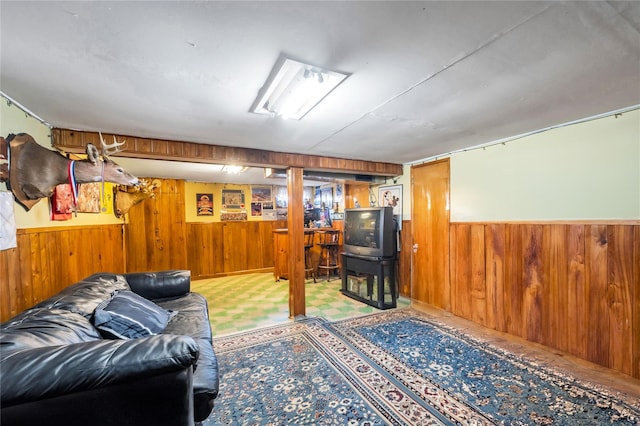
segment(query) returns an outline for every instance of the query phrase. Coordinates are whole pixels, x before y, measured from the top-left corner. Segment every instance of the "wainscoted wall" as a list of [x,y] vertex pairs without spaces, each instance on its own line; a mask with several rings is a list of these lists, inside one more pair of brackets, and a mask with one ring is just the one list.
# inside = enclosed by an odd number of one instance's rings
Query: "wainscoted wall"
[[411,221],[407,220],[402,220],[402,228],[399,234],[400,253],[398,253],[398,275],[397,282],[399,294],[407,298],[411,298],[411,268],[412,232]]
[[186,232],[184,197],[184,188],[185,184],[183,180],[161,179],[162,184],[154,197],[132,207],[128,215],[128,222],[125,226],[125,232],[127,272],[135,272],[174,269],[187,269]]
[[451,274],[451,313],[479,324],[557,349],[640,379],[640,225],[637,220],[624,223],[451,223],[450,230]]
[[[158,270],[179,267],[190,269],[193,279],[256,271],[271,271],[274,263],[272,230],[278,228],[286,227],[286,221],[220,222],[207,224],[195,223],[181,224],[186,230],[186,236],[181,238],[174,233],[181,225],[168,219],[159,224],[158,232],[149,231],[149,239],[139,236],[137,241],[125,251],[126,239],[132,240],[146,228],[139,223],[146,217],[156,217],[154,203],[147,201],[147,205],[134,206],[145,214],[134,224],[84,227],[46,228],[21,229],[17,233],[17,248],[0,251],[0,321],[4,321],[60,291],[69,285],[96,272],[105,271],[119,273],[148,270]],[[179,255],[182,251],[186,252],[186,258]],[[155,226],[149,218],[150,227]]]
[[187,252],[188,266],[194,279],[198,279],[223,275],[232,273],[256,271],[267,271],[273,269],[274,263],[273,229],[288,227],[286,221],[241,221],[237,222],[187,223]]
[[17,248],[0,251],[0,322],[5,320],[60,291],[72,283],[99,271],[124,272],[125,264],[123,246],[122,225],[103,225],[88,227],[68,227],[20,229],[17,233]]

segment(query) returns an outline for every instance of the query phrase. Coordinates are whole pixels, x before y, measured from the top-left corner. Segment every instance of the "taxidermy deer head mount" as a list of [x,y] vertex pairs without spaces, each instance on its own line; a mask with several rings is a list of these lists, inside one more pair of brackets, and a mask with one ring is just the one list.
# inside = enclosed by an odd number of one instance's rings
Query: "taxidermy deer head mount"
[[36,143],[32,137],[24,132],[17,135],[10,134],[7,138],[10,150],[9,181],[8,185],[13,192],[17,200],[27,211],[41,199],[51,196],[56,185],[69,182],[82,183],[106,181],[124,185],[138,185],[139,179],[127,172],[120,166],[108,158],[109,155],[122,150],[118,148],[125,143],[118,143],[114,140],[114,144],[106,145],[100,134],[103,151],[101,159],[98,149],[93,144],[88,144],[86,150],[87,160],[72,161],[56,151],[49,150]]
[[114,213],[116,217],[121,218],[135,205],[149,198],[153,198],[156,196],[154,191],[161,187],[161,181],[157,179],[152,180],[146,179],[140,179],[140,184],[134,187],[121,185],[116,186],[113,188],[114,194]]

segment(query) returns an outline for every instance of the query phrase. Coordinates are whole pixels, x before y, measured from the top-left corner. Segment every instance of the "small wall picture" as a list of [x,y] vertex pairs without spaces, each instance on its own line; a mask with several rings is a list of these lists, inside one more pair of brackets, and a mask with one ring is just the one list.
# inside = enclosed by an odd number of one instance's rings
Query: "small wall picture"
[[223,209],[245,209],[245,199],[243,190],[227,189],[222,189],[222,201]]
[[99,182],[92,182],[90,183],[85,183],[78,185],[77,211],[83,213],[101,213],[100,203],[101,185]]
[[197,216],[213,216],[214,212],[213,209],[213,194],[209,193],[196,193]]
[[251,199],[252,203],[259,202],[272,202],[272,190],[271,186],[251,186]]
[[232,211],[222,210],[220,216],[221,221],[246,221],[247,219],[247,214],[246,210]]
[[255,217],[258,216],[262,216],[263,208],[263,204],[259,202],[252,202],[251,205],[251,216]]
[[379,193],[378,202],[380,207],[385,207],[389,206],[393,207],[393,214],[402,217],[402,185],[392,185],[390,186],[379,186]]
[[278,214],[275,210],[271,210],[263,209],[262,212],[262,219],[267,220],[277,220],[278,218]]

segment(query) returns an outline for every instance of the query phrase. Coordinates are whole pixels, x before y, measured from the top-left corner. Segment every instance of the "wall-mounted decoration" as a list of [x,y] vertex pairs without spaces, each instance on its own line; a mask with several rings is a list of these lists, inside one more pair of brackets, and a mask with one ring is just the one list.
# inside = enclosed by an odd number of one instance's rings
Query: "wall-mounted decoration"
[[262,217],[265,220],[270,220],[274,221],[277,220],[277,211],[273,209],[267,209],[263,208]]
[[255,203],[256,202],[272,202],[272,186],[257,186],[251,185],[251,201]]
[[343,186],[343,184],[339,183],[338,182],[335,186],[334,207],[333,212],[334,210],[334,213],[344,212]]
[[313,203],[313,207],[318,208],[320,208],[322,204],[322,195],[320,187],[316,187],[315,190]]
[[378,201],[380,207],[385,207],[389,206],[393,207],[393,214],[402,217],[402,185],[391,185],[389,186],[379,186],[379,192]]
[[8,145],[4,137],[0,137],[0,182],[5,182],[9,180],[9,174],[8,153]]
[[113,154],[123,142],[108,145],[101,139],[103,151],[101,156],[94,144],[86,144],[87,160],[71,160],[56,151],[49,150],[39,144],[29,135],[25,133],[11,134],[6,138],[9,147],[10,157],[9,177],[7,185],[14,194],[16,201],[28,211],[41,199],[50,197],[53,193],[56,185],[68,183],[73,185],[83,183],[105,181],[126,185],[138,185],[138,178],[126,172],[119,166],[108,158],[108,155]]
[[221,221],[246,221],[247,219],[247,214],[246,210],[238,211],[232,211],[222,210],[221,213],[220,217]]
[[276,186],[275,189],[275,196],[276,208],[278,209],[282,209],[282,208],[286,209],[288,206],[288,190],[286,186]]
[[77,212],[84,213],[101,213],[101,208],[100,202],[101,194],[101,190],[102,186],[100,182],[92,182],[78,185]]
[[321,206],[319,206],[323,208],[327,208],[331,209],[333,205],[333,185],[329,185],[331,186],[324,186],[320,188],[321,198]]
[[245,209],[245,198],[244,191],[239,189],[222,189],[222,209]]
[[214,212],[213,205],[213,193],[196,193],[197,216],[213,216]]
[[7,191],[0,191],[0,250],[5,250],[17,247],[16,228],[14,213],[14,199],[13,194]]
[[252,202],[251,205],[251,215],[254,217],[262,216],[263,208],[263,204],[259,202]]
[[113,195],[114,213],[116,217],[121,218],[135,205],[149,198],[155,198],[155,191],[161,187],[161,181],[157,179],[146,179],[142,178],[138,186],[134,186],[118,185],[113,187]]
[[72,214],[74,210],[74,196],[71,185],[67,184],[61,184],[54,187],[53,194],[49,197],[50,203],[50,219],[56,221],[64,221],[72,219]]

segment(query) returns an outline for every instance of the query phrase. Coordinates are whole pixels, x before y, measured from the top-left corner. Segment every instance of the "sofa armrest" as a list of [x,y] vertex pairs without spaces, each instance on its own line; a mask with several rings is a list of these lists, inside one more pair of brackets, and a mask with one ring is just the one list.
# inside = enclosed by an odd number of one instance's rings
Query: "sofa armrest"
[[198,344],[189,336],[165,335],[157,335],[133,340],[101,340],[62,346],[43,347],[3,354],[0,370],[2,378],[2,390],[1,399],[2,405],[10,405],[108,386],[129,380],[133,380],[190,368],[195,364],[199,354]]
[[129,273],[124,275],[132,291],[150,300],[174,297],[178,297],[190,292],[190,283],[191,275],[189,270],[166,270],[168,271]]
[[112,426],[135,425],[172,426],[194,426],[194,404],[192,388],[192,369],[183,369],[102,387],[11,405],[3,405],[0,411],[0,425],[5,426],[43,425],[52,426],[85,426],[89,425]]

